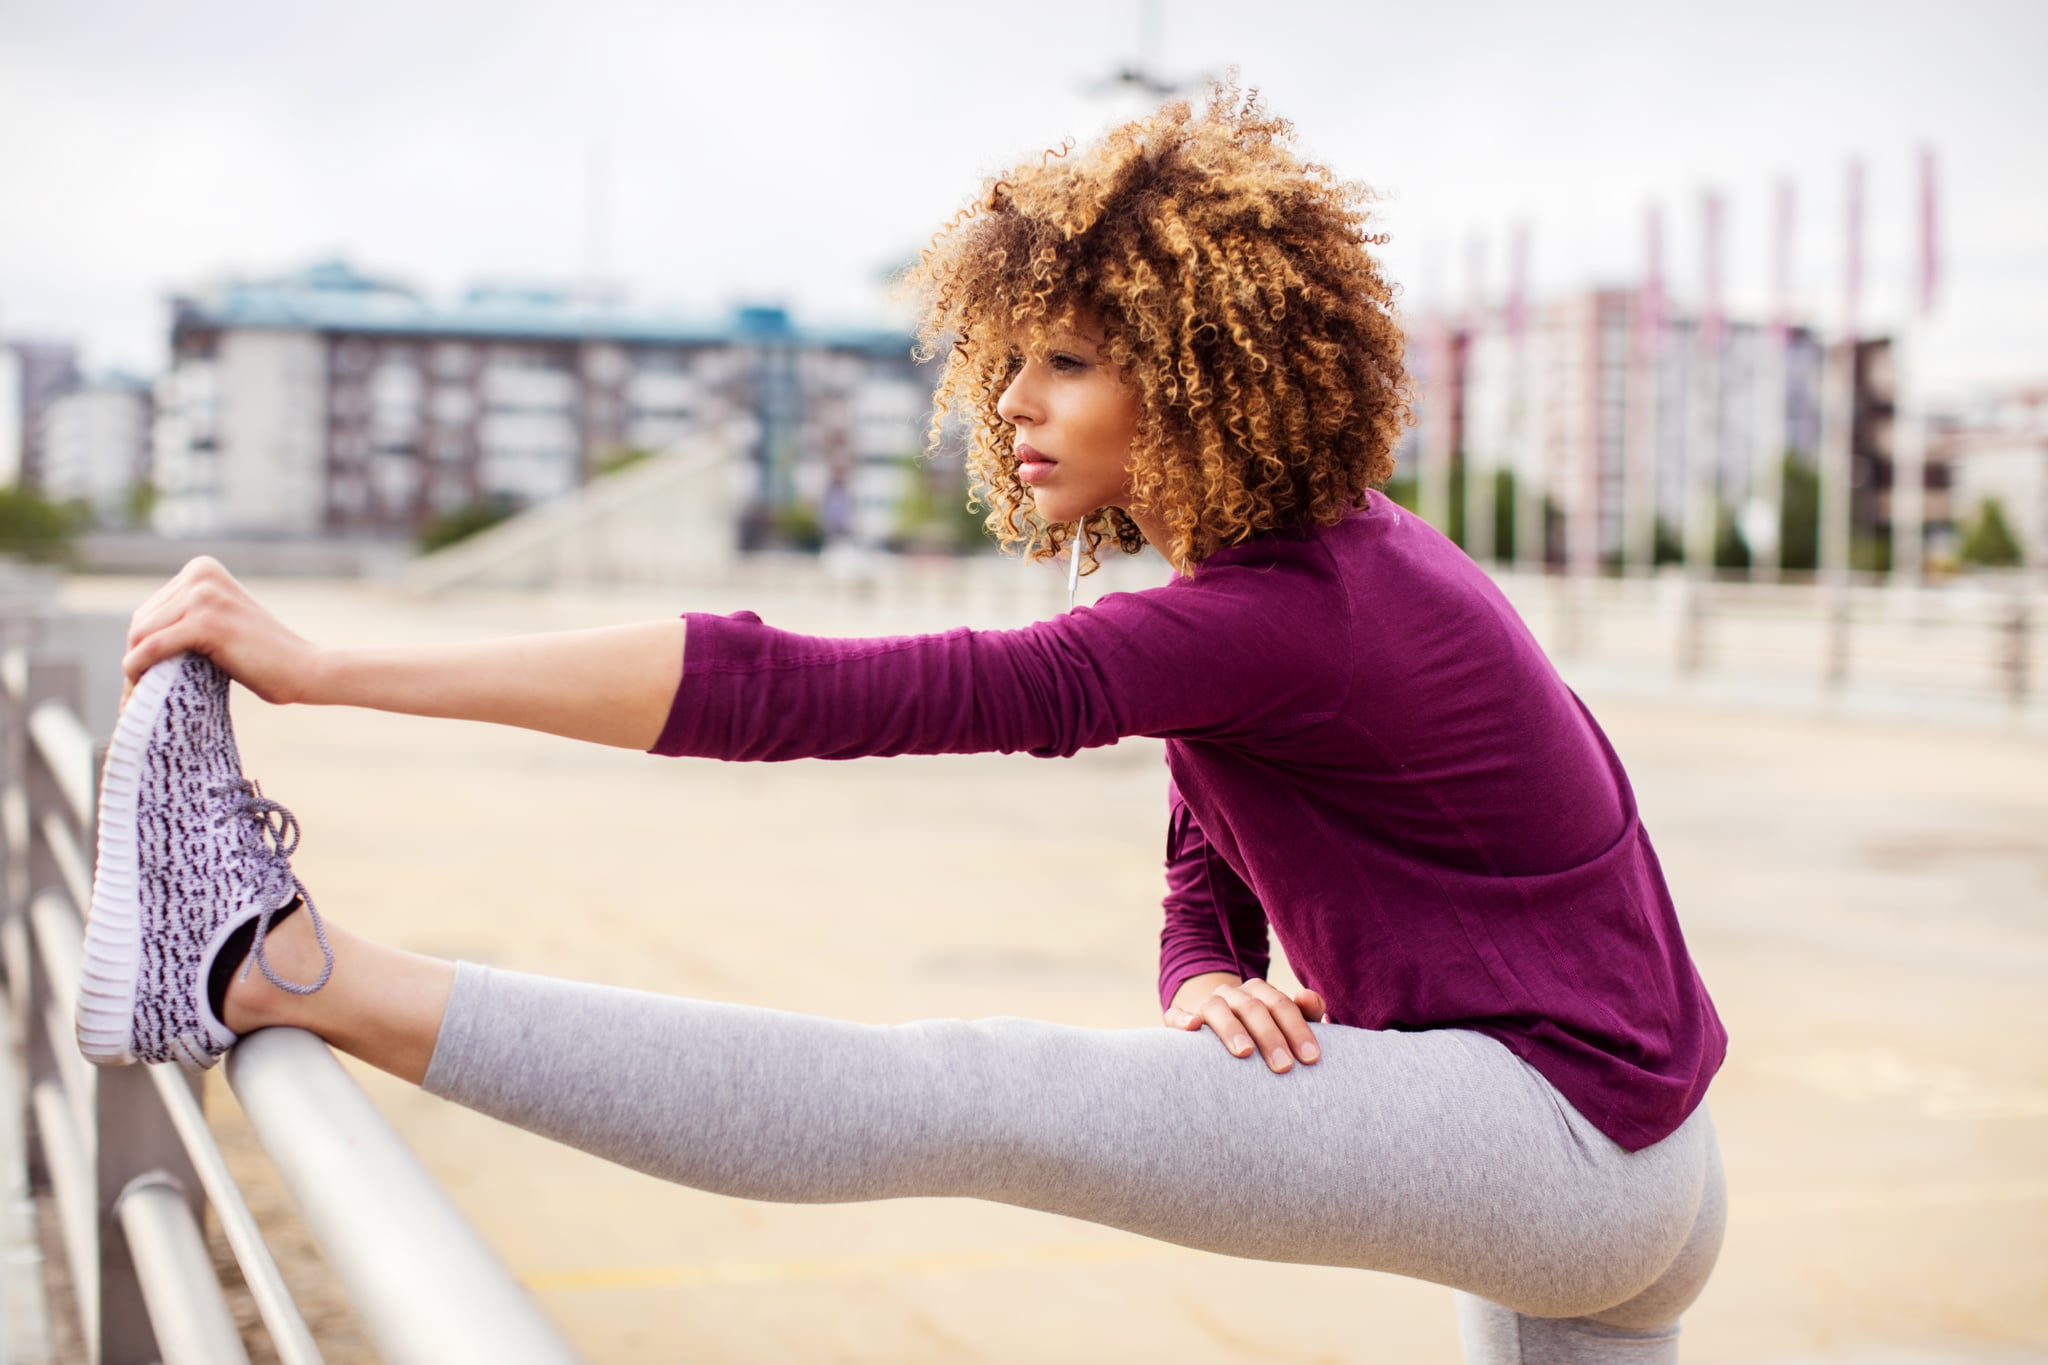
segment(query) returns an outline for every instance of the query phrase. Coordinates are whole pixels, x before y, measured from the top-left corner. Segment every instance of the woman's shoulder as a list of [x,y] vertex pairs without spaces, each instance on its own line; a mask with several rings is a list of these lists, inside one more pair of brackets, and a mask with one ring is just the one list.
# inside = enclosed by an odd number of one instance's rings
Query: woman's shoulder
[[1264,532],[1240,542],[1219,548],[1203,561],[1203,565],[1232,564],[1301,555],[1366,541],[1395,531],[1412,516],[1379,490],[1369,490],[1365,501],[1331,524],[1314,523]]
[[1384,495],[1374,491],[1367,502],[1335,523],[1272,531],[1213,551],[1191,575],[1175,579],[1175,586],[1214,592],[1271,592],[1285,583],[1303,591],[1320,582],[1334,586],[1351,575],[1385,539],[1412,517]]

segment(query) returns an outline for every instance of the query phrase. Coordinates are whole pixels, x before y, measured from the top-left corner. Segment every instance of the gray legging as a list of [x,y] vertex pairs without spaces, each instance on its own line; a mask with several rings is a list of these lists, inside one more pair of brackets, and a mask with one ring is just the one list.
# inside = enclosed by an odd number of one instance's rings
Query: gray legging
[[1679,1315],[1702,1289],[1722,1241],[1724,1194],[1714,1131],[1704,1106],[1662,1143],[1629,1154],[1589,1124],[1534,1070],[1498,1042],[1472,1031],[1382,1032],[1318,1025],[1321,1061],[1275,1076],[1259,1060],[1232,1058],[1212,1038],[1164,1028],[1103,1031],[1011,1018],[879,1026],[548,979],[462,964],[424,1085],[433,1094],[666,1180],[738,1197],[789,1202],[839,1202],[910,1196],[968,1196],[1046,1210],[1228,1255],[1394,1272],[1455,1287],[1467,1361],[1480,1365],[1675,1361]]

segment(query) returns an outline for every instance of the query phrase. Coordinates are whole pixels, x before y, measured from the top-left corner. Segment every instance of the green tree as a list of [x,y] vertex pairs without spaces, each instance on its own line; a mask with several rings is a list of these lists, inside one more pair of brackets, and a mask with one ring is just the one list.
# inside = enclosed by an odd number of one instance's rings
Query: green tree
[[420,554],[430,554],[473,536],[507,519],[518,510],[516,503],[501,495],[473,501],[458,507],[428,522],[417,534],[416,543]]
[[1683,564],[1685,555],[1683,542],[1677,530],[1669,520],[1659,514],[1654,520],[1653,531],[1653,565]]
[[125,513],[128,525],[138,528],[146,528],[150,525],[158,497],[156,487],[147,480],[140,480],[130,486],[125,502]]
[[1981,499],[1963,538],[1959,554],[1962,562],[1988,567],[2013,567],[2023,563],[2023,553],[2018,540],[2008,524],[2001,499],[1994,496]]
[[807,553],[816,553],[822,550],[825,538],[822,519],[817,508],[807,502],[792,502],[779,509],[773,519],[777,541],[784,547]]
[[1543,498],[1542,513],[1545,542],[1545,561],[1551,564],[1565,564],[1568,556],[1566,519],[1563,509],[1547,492]]
[[1853,571],[1882,574],[1890,571],[1892,559],[1892,544],[1890,535],[1885,532],[1853,536],[1850,547],[1850,567]]
[[1516,480],[1513,470],[1499,467],[1494,473],[1493,517],[1494,521],[1494,556],[1497,562],[1512,562],[1515,556],[1516,542],[1516,521],[1515,512]]
[[91,520],[90,508],[82,502],[55,503],[34,490],[15,486],[0,487],[0,555],[38,563],[67,564],[75,560],[75,537]]
[[646,448],[628,446],[615,449],[598,458],[594,464],[592,471],[593,477],[603,477],[637,465],[654,457],[654,452]]
[[980,497],[970,509],[967,478],[957,465],[934,464],[928,457],[912,454],[901,457],[909,490],[899,506],[895,541],[899,547],[966,554],[992,543],[985,526],[987,503]]
[[1818,568],[1819,496],[1819,477],[1814,468],[1798,459],[1793,451],[1787,450],[1783,458],[1783,490],[1780,509],[1779,561],[1781,569],[1813,571]]
[[1732,508],[1717,499],[1714,554],[1714,566],[1721,569],[1747,569],[1753,562],[1751,550],[1738,525]]

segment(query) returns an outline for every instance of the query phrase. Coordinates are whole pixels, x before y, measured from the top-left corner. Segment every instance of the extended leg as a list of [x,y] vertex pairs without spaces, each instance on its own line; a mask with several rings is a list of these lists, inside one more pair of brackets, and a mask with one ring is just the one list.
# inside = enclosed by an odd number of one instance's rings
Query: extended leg
[[1461,1030],[1395,1034],[1322,1026],[1323,1060],[1282,1076],[1228,1055],[1210,1037],[1163,1029],[1094,1031],[1014,1018],[873,1026],[434,962],[338,935],[334,981],[315,997],[266,999],[254,979],[230,997],[230,1026],[293,1022],[464,1105],[665,1179],[741,1197],[806,1203],[946,1195],[990,1199],[1077,1217],[1229,1255],[1377,1269],[1453,1285],[1536,1319],[1593,1316],[1640,1296],[1677,1257],[1698,1219],[1711,1145],[1703,1114],[1657,1147],[1627,1154],[1589,1125],[1532,1070],[1493,1040]]
[[1403,1034],[1323,1027],[1324,1060],[1282,1076],[1226,1055],[1209,1037],[1162,1029],[1087,1030],[1021,1019],[943,1020],[882,1027],[462,967],[426,1087],[479,1110],[669,1180],[742,1197],[811,1203],[939,1194],[980,1197],[1078,1217],[1225,1254],[1386,1270],[1459,1286],[1529,1311],[1557,1315],[1602,1309],[1636,1294],[1677,1253],[1699,1202],[1705,1151],[1694,1139],[1632,1156],[1599,1135],[1505,1047],[1467,1031]]

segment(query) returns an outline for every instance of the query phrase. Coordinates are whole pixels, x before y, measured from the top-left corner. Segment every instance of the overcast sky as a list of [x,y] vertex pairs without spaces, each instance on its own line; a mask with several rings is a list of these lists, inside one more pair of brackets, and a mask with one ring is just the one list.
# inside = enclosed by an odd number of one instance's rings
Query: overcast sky
[[[740,301],[782,301],[810,322],[881,317],[880,283],[991,171],[1100,123],[1106,106],[1083,88],[1138,53],[1140,0],[1046,0],[1030,5],[359,0],[343,5],[0,0],[0,333],[74,336],[93,365],[153,369],[163,360],[168,293],[223,274],[262,275],[333,255],[438,292],[482,278],[573,282],[589,263],[588,167],[602,148],[605,263],[637,302],[712,314]],[[1412,307],[1465,294],[1470,243],[1480,241],[1489,287],[1504,286],[1509,225],[1529,221],[1538,292],[1633,279],[1641,268],[1644,206],[1661,201],[1667,216],[1667,271],[1682,306],[1699,286],[1698,202],[1710,187],[1729,197],[1729,288],[1736,308],[1764,306],[1772,184],[1789,175],[1799,187],[1796,286],[1803,317],[1830,326],[1840,318],[1844,165],[1857,155],[1868,165],[1867,317],[1880,326],[1903,312],[1914,242],[1913,174],[1922,144],[1940,156],[1944,280],[1931,340],[1930,379],[1945,392],[2048,376],[2048,4],[1718,2],[1711,4],[1161,2],[1161,65],[1174,77],[1234,66],[1298,127],[1308,153],[1387,192],[1388,263]]]

